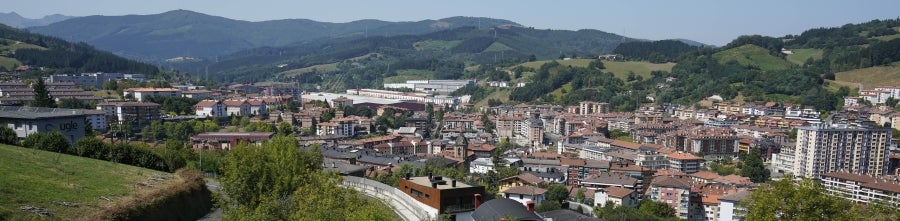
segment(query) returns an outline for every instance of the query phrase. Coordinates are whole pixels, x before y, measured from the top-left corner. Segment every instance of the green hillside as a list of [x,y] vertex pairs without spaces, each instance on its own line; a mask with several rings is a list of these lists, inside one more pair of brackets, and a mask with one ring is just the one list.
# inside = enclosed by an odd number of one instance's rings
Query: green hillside
[[39,46],[18,41],[7,39],[0,39],[0,66],[7,70],[11,70],[18,65],[22,65],[22,63],[16,59],[9,56],[15,51],[21,49],[31,49],[46,50],[46,48]]
[[731,61],[735,61],[744,66],[757,67],[762,70],[768,71],[789,69],[793,64],[781,58],[771,55],[767,49],[754,45],[748,44],[716,53],[712,56],[721,63],[726,63]]
[[900,62],[896,62],[888,66],[879,66],[853,70],[849,71],[841,72],[835,74],[835,80],[843,82],[848,82],[862,84],[864,89],[871,89],[877,86],[900,86]]
[[[651,71],[670,71],[675,65],[675,63],[669,63],[657,64],[648,62],[640,61],[603,61],[605,68],[604,72],[612,72],[617,78],[626,79],[629,73],[633,72],[637,75],[645,78],[649,78]],[[571,59],[569,60],[562,60],[558,61],[562,66],[586,67],[595,59]],[[520,65],[522,66],[537,69],[545,63],[550,61],[535,61],[533,62],[527,62]]]
[[[89,215],[139,193],[162,187],[175,180],[170,178],[165,181],[159,182],[149,179],[153,177],[171,177],[172,174],[110,162],[6,145],[0,145],[0,181],[0,219],[26,220],[38,218],[34,214],[21,211],[20,206],[27,205],[49,209],[53,216],[50,220],[70,220]],[[70,202],[78,205],[73,207],[63,206],[60,202]]]
[[789,61],[795,64],[801,65],[805,63],[808,59],[812,58],[814,60],[818,60],[822,59],[824,54],[824,50],[820,49],[793,49],[793,54],[787,55],[786,58]]
[[498,19],[465,17],[454,17],[437,20],[426,20],[414,22],[392,22],[376,20],[361,20],[344,23],[321,22],[305,19],[289,19],[253,22],[232,19],[204,14],[186,10],[175,10],[158,14],[113,16],[89,16],[70,19],[45,26],[28,28],[34,32],[64,38],[70,41],[85,42],[104,50],[131,57],[158,60],[181,56],[208,58],[225,55],[244,50],[262,47],[276,47],[323,38],[351,36],[359,37],[372,36],[391,36],[428,33],[436,31],[481,24],[485,27],[493,27],[503,25],[520,26],[510,21]]

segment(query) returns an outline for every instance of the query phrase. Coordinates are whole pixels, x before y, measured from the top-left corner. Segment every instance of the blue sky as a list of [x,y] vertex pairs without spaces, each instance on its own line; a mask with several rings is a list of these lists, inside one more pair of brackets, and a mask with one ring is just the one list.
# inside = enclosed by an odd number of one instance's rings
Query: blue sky
[[49,0],[24,0],[3,3],[3,11],[14,11],[26,17],[35,18],[54,13],[77,16],[98,15],[153,14],[176,9],[183,9],[240,20],[257,21],[278,19],[301,18],[332,22],[344,22],[362,19],[377,19],[391,21],[410,21],[458,16],[474,16],[506,19],[528,26],[543,29],[595,29],[631,37],[655,40],[674,38],[684,38],[717,45],[723,45],[740,35],[753,34],[780,36],[787,34],[797,34],[809,28],[839,26],[844,24],[900,17],[900,1],[894,0],[860,1],[814,0],[773,0],[741,1],[719,0],[675,1],[668,0],[596,1],[459,0],[454,1],[402,0],[340,0],[318,1],[276,0],[151,0],[87,0],[71,1]]

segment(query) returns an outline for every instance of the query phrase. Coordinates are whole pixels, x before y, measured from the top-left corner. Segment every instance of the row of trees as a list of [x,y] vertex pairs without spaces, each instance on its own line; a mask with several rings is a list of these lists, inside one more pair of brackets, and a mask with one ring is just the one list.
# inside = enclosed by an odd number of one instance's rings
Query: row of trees
[[[178,169],[186,166],[191,154],[180,145],[161,149],[157,148],[151,148],[145,144],[133,143],[120,143],[110,144],[93,137],[85,137],[75,142],[74,145],[70,145],[69,140],[62,134],[58,132],[50,132],[48,133],[38,133],[30,135],[22,141],[21,145],[25,147],[102,160],[109,161],[141,167],[162,171],[166,171],[173,172]],[[4,142],[8,142],[9,137],[6,137]],[[8,134],[8,131],[0,134]]]

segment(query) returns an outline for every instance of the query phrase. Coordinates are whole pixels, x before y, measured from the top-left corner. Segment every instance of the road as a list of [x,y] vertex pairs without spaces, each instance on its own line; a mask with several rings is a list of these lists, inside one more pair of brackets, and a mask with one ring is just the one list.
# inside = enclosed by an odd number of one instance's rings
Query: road
[[[199,219],[199,221],[221,221],[223,216],[223,213],[221,208],[214,208],[216,209],[209,213],[205,216]],[[221,185],[218,181],[210,180],[212,179],[207,179],[206,181],[206,185],[208,189],[212,192],[216,192],[220,190]]]
[[352,188],[362,193],[367,196],[378,199],[393,208],[395,213],[405,221],[416,221],[421,219],[412,211],[415,209],[405,203],[395,195],[381,192],[380,190],[371,186],[357,185],[342,185],[347,187]]

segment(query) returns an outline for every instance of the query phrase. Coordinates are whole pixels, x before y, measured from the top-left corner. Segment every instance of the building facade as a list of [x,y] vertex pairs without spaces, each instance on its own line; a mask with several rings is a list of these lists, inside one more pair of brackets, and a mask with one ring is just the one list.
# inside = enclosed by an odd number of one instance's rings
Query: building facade
[[30,135],[38,133],[44,133],[57,131],[67,138],[71,144],[85,136],[86,118],[85,110],[73,109],[47,108],[24,107],[2,106],[0,109],[0,125],[13,129],[20,140],[25,138]]
[[793,168],[794,176],[799,176],[818,179],[821,174],[838,171],[875,176],[881,176],[887,173],[888,165],[888,148],[891,137],[891,128],[885,128],[866,126],[816,124],[808,127],[798,127],[796,146],[794,152],[794,161]]

